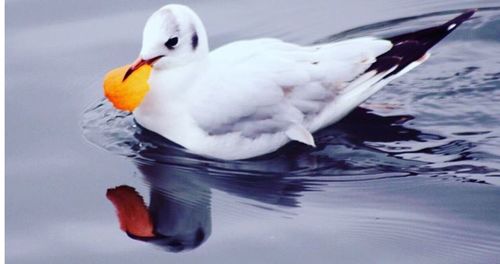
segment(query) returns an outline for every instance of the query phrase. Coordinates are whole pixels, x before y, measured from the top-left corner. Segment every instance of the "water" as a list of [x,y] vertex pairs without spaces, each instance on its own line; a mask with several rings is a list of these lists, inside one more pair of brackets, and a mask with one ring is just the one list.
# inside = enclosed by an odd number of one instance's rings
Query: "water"
[[[464,8],[482,7],[478,14],[432,50],[433,57],[423,65],[389,85],[339,123],[316,134],[317,149],[293,143],[273,154],[247,161],[223,162],[200,158],[186,153],[179,147],[136,125],[130,116],[116,111],[102,98],[101,78],[107,70],[131,61],[139,50],[141,29],[147,16],[163,3],[159,1],[138,2],[100,1],[93,3],[77,1],[50,2],[27,0],[7,0],[6,175],[7,263],[236,263],[324,263],[333,259],[340,263],[494,263],[500,258],[500,138],[499,106],[500,94],[500,8],[497,1],[384,1],[331,3],[319,1],[305,5],[299,1],[226,3],[189,1],[206,23],[212,48],[236,39],[271,36],[303,44],[320,43],[364,35],[387,36],[443,22]],[[106,197],[107,190],[124,185],[129,195],[140,195],[146,204],[160,238],[146,241],[134,240],[121,231],[113,205]]]

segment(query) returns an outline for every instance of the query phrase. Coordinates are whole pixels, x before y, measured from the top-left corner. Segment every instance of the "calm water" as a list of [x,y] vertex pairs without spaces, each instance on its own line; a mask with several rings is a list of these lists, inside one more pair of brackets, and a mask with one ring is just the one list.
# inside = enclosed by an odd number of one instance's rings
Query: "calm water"
[[[7,263],[387,263],[498,263],[500,259],[500,60],[500,8],[498,1],[349,1],[312,1],[308,6],[301,1],[242,1],[238,3],[219,1],[188,1],[205,21],[212,47],[238,39],[271,36],[303,44],[320,43],[364,35],[387,36],[444,22],[463,8],[482,7],[478,14],[432,50],[433,57],[422,66],[392,83],[339,123],[315,134],[318,147],[313,149],[292,143],[276,153],[249,161],[227,162],[214,161],[187,154],[175,145],[136,125],[131,116],[114,110],[102,97],[101,83],[104,72],[135,59],[140,46],[141,31],[146,18],[164,1],[57,1],[7,0],[6,174],[6,231]],[[134,240],[121,231],[113,205],[106,197],[107,190],[117,187],[145,201],[159,238],[146,241]]]

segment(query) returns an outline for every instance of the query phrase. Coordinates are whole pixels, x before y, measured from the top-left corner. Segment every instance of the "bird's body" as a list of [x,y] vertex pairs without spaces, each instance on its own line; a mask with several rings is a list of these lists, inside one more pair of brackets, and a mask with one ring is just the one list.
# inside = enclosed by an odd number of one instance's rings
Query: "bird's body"
[[[134,113],[136,121],[146,128],[155,132],[197,154],[228,160],[249,158],[273,152],[293,139],[315,147],[312,133],[339,120],[393,79],[421,63],[428,58],[427,50],[466,18],[462,17],[459,21],[451,21],[434,29],[445,30],[439,34],[429,35],[429,40],[422,43],[417,31],[414,39],[379,39],[370,37],[353,39],[339,42],[305,47],[273,39],[260,39],[234,42],[209,52],[206,34],[200,19],[187,7],[176,5],[167,5],[152,15],[146,26],[141,57],[154,58],[155,63],[149,80],[150,90]],[[168,47],[167,54],[159,56],[150,50],[159,50],[157,46],[145,44],[164,32],[149,28],[154,21],[167,19],[178,25],[174,42],[179,46]],[[188,56],[175,54],[177,47],[179,53],[193,52]]]
[[[314,146],[311,133],[336,121],[349,112],[375,91],[361,91],[357,92],[366,95],[356,100],[342,100],[343,96],[370,87],[356,86],[349,93],[345,93],[350,82],[364,72],[373,62],[377,56],[389,50],[392,45],[389,41],[365,38],[338,43],[309,47],[303,47],[286,43],[273,39],[261,39],[231,43],[213,51],[203,60],[167,71],[153,71],[149,81],[151,90],[134,114],[139,123],[194,152],[224,159],[239,159],[257,156],[276,150],[292,138]],[[158,122],[158,115],[166,122]]]

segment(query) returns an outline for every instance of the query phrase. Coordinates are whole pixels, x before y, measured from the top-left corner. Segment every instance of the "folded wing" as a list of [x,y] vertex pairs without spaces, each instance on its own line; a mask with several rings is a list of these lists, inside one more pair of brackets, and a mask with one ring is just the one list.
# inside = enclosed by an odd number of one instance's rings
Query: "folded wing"
[[[256,139],[265,135],[280,135],[314,146],[314,141],[310,133],[336,122],[392,80],[425,61],[429,57],[428,50],[473,14],[475,10],[470,10],[442,25],[390,38],[386,40],[368,37],[354,39],[328,44],[305,47],[287,43],[274,39],[262,39],[235,42],[217,49],[210,54],[210,68],[199,89],[195,89],[190,107],[192,115],[199,126],[209,135],[224,135],[235,133],[244,138]],[[203,89],[204,84],[214,89]]]
[[264,39],[236,42],[211,52],[210,72],[203,82],[214,89],[201,89],[194,91],[196,98],[191,105],[193,115],[201,128],[211,135],[221,135],[229,133],[238,133],[243,137],[256,138],[264,134],[284,133],[294,140],[313,145],[312,138],[308,132],[312,132],[311,125],[321,112],[348,88],[350,84],[365,72],[375,61],[376,57],[388,51],[393,45],[388,41],[372,38],[360,38],[331,44],[303,47],[272,39]]

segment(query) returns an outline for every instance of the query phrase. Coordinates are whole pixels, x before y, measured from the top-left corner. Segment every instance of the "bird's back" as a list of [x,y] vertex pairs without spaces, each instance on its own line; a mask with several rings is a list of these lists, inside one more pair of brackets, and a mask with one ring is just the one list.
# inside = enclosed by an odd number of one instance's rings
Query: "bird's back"
[[318,125],[314,125],[317,119],[329,105],[334,104],[336,100],[344,94],[350,83],[368,69],[378,56],[389,50],[393,46],[389,41],[372,38],[361,38],[336,43],[304,47],[272,39],[262,39],[236,42],[219,48],[210,54],[210,65],[205,78],[192,94],[193,101],[192,105],[195,118],[201,127],[210,133],[219,134],[238,132],[253,139],[264,133],[283,133],[291,126],[301,126],[306,130],[312,132],[326,125],[328,120]]

